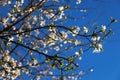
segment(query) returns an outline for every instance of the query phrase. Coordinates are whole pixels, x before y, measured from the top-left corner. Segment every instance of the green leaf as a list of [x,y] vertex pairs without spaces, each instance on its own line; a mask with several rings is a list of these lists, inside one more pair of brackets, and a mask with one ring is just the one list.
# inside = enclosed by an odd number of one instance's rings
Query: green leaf
[[73,61],[73,57],[71,55],[69,58],[68,56],[68,61],[71,62]]
[[52,68],[55,69],[56,65],[57,64],[52,64]]
[[50,62],[50,59],[48,58],[46,58],[45,62]]
[[117,19],[113,19],[111,22],[111,23],[115,23],[119,21]]
[[53,22],[49,25],[52,27],[56,26],[55,25],[55,23]]
[[9,42],[5,45],[9,47],[11,46],[11,42]]
[[32,61],[36,60],[36,58],[32,58]]
[[61,55],[59,54],[55,55],[58,57]]
[[68,5],[63,8],[68,9],[71,7]]
[[31,31],[33,29],[31,28],[27,28],[26,31]]
[[68,67],[65,68],[66,72],[67,71],[71,69]]
[[16,41],[19,43],[21,43],[21,40],[19,39]]
[[60,67],[61,67],[65,64],[63,62],[60,62]]

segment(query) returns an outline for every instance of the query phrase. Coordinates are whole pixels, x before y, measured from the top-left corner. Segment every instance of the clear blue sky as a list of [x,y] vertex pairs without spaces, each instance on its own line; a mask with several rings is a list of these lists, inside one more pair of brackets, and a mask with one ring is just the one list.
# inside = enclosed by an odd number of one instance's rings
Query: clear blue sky
[[112,25],[111,28],[113,28],[114,35],[110,36],[107,40],[106,39],[103,46],[104,48],[104,52],[103,52],[99,54],[92,54],[90,51],[86,53],[83,57],[82,65],[89,67],[91,66],[94,67],[94,72],[93,72],[88,75],[84,76],[83,80],[120,80],[120,61],[119,63],[120,59],[120,0],[103,0],[101,1],[106,1],[106,3],[103,3],[96,12],[101,13],[102,11],[102,14],[98,17],[98,19],[99,17],[98,22],[105,24],[109,21],[109,16],[113,16],[114,18],[118,19],[119,22]]

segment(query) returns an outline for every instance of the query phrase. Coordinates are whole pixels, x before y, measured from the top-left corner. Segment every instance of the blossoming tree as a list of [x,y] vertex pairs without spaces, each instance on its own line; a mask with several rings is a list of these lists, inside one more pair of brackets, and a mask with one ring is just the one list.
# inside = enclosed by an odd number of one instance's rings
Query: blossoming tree
[[[69,25],[69,19],[73,20],[77,18],[78,18],[76,14],[80,15],[81,12],[73,14],[75,8],[81,11],[86,12],[86,10],[80,8],[81,0],[74,1],[68,0],[0,0],[0,79],[13,79],[11,80],[20,79],[36,79],[40,80],[45,79],[61,80],[70,79],[80,79],[81,77],[85,72],[81,70],[80,65],[79,63],[82,58],[81,55],[85,52],[90,49],[93,49],[93,53],[98,53],[102,51],[103,50],[102,43],[107,36],[112,33],[112,30],[107,28],[109,26],[114,22],[116,22],[116,20],[112,19],[109,25],[105,26],[106,25],[102,25],[99,27],[95,27],[91,30],[86,26],[81,27],[77,25]],[[72,15],[73,17],[72,18],[70,13],[73,9]],[[93,72],[93,69],[88,70]]]

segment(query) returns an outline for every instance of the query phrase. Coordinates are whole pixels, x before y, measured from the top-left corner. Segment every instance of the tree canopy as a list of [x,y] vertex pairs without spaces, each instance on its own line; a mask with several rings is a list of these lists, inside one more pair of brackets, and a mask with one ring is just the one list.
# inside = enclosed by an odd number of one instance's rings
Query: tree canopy
[[84,5],[81,0],[27,0],[0,0],[0,79],[13,79],[11,80],[19,79],[21,80],[26,79],[30,79],[34,80],[35,79],[39,80],[46,79],[60,80],[73,79],[78,80],[86,73],[93,71],[93,69],[89,69],[88,71],[82,71],[81,68],[80,62],[82,58],[81,55],[85,53],[87,51],[92,49],[92,53],[98,53],[104,50],[102,45],[104,41],[104,39],[112,33],[112,29],[108,27],[113,23],[118,21],[116,20],[111,18],[111,21],[105,25],[104,24],[100,26],[94,25],[92,26],[94,27],[88,27],[87,25],[79,24],[78,22],[76,26],[73,22],[77,20],[80,21],[89,14],[86,14],[88,9],[86,8],[82,8],[81,5]]

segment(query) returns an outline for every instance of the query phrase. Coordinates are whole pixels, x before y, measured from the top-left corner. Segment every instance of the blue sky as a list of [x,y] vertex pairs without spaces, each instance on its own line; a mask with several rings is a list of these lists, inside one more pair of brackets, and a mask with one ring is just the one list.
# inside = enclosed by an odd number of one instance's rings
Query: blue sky
[[[94,16],[94,18],[97,17],[97,22],[100,26],[101,24],[105,25],[108,24],[110,21],[110,16],[111,16],[119,21],[117,22],[119,23],[113,23],[115,24],[111,25],[111,29],[112,27],[113,29],[114,34],[109,37],[105,40],[104,45],[103,43],[104,52],[96,54],[93,54],[91,50],[82,55],[83,56],[83,60],[81,62],[81,67],[82,65],[83,69],[86,69],[92,67],[94,68],[94,71],[93,72],[89,74],[84,76],[83,80],[120,80],[120,62],[119,64],[120,58],[120,34],[119,36],[120,32],[120,3],[119,5],[120,1],[120,0],[99,0],[101,1],[95,0],[92,1],[98,1],[98,2],[93,3],[94,4],[90,3],[91,0],[85,0],[87,1],[83,4],[86,4],[86,7],[92,6],[96,6],[98,7],[95,7],[95,11],[93,8],[93,11],[89,12],[88,16],[88,20],[92,19]],[[81,25],[81,23],[83,22],[77,22],[73,23],[70,24],[73,24]],[[88,21],[83,21],[84,23]],[[70,25],[69,23],[68,25]],[[83,1],[84,3],[84,0]]]
[[105,24],[109,21],[109,16],[113,16],[114,18],[118,19],[119,22],[112,25],[111,28],[113,28],[113,30],[114,34],[106,39],[103,45],[104,49],[104,52],[97,54],[92,54],[90,51],[86,53],[83,57],[82,65],[89,67],[91,66],[94,67],[94,72],[93,72],[88,75],[84,76],[83,80],[120,80],[120,62],[119,64],[120,58],[120,34],[119,36],[120,32],[120,4],[119,6],[120,0],[102,0],[107,2],[105,3],[104,3],[100,6],[99,10],[95,11],[99,13],[103,12],[102,13],[102,16],[101,14],[98,20],[98,22],[102,24],[102,23]]

